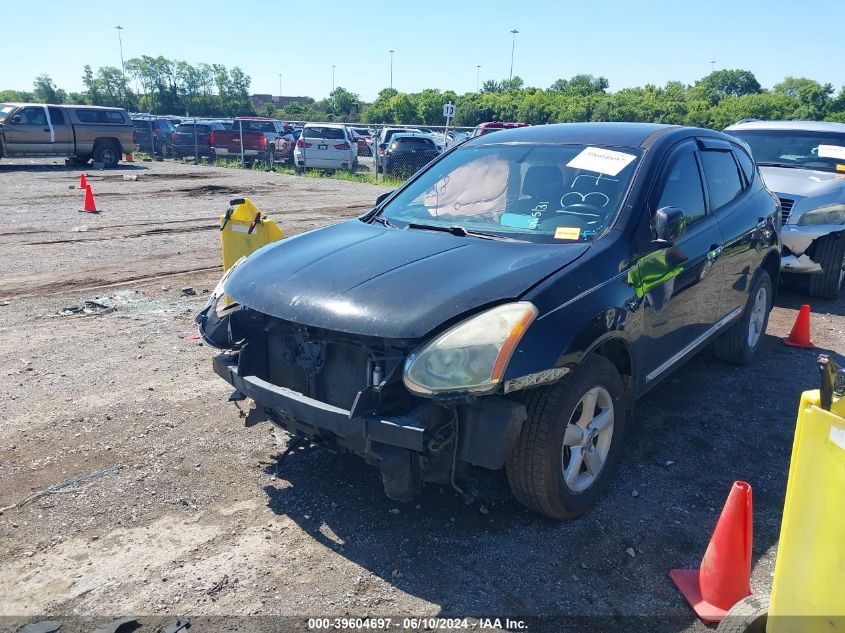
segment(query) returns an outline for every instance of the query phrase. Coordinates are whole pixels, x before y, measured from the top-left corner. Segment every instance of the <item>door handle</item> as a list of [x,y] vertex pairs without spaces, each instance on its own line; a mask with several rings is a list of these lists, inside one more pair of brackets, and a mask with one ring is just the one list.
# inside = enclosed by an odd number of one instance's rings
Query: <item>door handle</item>
[[713,261],[721,254],[722,250],[722,246],[714,244],[711,244],[710,249],[707,254],[707,260]]
[[51,130],[48,128],[43,128],[44,133],[45,132],[49,132]]

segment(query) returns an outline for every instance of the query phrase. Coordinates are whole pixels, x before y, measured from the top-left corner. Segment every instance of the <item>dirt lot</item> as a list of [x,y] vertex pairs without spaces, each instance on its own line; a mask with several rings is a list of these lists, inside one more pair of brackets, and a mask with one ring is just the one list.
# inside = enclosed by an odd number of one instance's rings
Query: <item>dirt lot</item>
[[[801,390],[817,385],[816,353],[781,345],[805,296],[784,292],[772,314],[762,352],[750,368],[734,368],[703,353],[638,404],[614,487],[595,510],[569,524],[550,521],[520,509],[498,476],[475,481],[472,500],[430,484],[413,504],[395,504],[383,495],[377,471],[359,461],[309,447],[276,464],[288,437],[264,424],[245,430],[234,406],[224,401],[230,390],[209,370],[212,350],[193,339],[193,318],[220,274],[216,219],[232,196],[246,195],[293,233],[356,215],[383,189],[354,183],[186,165],[138,163],[134,168],[90,173],[100,215],[82,215],[77,171],[48,161],[0,162],[0,205],[8,223],[0,232],[0,361],[4,420],[0,429],[0,507],[9,506],[56,483],[111,468],[101,475],[4,511],[0,519],[0,617],[0,631],[39,616],[91,616],[99,623],[120,615],[142,616],[151,624],[178,616],[303,615],[439,615],[453,617],[602,616],[653,630],[703,631],[666,575],[670,567],[697,566],[732,480],[744,479],[754,486],[754,590],[770,589],[796,409]],[[813,302],[813,336],[818,346],[845,364],[845,302]],[[232,620],[208,620],[204,630],[259,630]],[[562,621],[536,620],[528,630],[565,630]],[[107,306],[91,313],[63,311],[88,300]]]

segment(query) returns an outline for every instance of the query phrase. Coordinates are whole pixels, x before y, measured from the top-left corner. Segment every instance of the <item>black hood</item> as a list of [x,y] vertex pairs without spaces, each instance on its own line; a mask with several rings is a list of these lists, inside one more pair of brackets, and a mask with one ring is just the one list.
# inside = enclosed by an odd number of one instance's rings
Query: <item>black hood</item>
[[288,321],[359,335],[401,339],[419,339],[442,323],[483,305],[517,298],[537,282],[576,259],[588,249],[588,244],[540,244],[486,240],[421,230],[399,230],[352,220],[274,243],[256,252],[232,272],[225,285],[226,294],[251,309]]

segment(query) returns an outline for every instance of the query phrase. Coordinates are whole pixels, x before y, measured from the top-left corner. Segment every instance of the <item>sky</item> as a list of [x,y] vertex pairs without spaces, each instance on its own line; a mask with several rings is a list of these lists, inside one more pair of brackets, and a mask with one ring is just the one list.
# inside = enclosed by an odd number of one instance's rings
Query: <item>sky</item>
[[612,90],[649,83],[660,85],[675,79],[690,85],[714,68],[750,69],[767,89],[787,76],[803,76],[833,84],[837,92],[845,83],[841,49],[845,11],[844,0],[710,0],[701,3],[682,0],[604,0],[600,2],[577,0],[462,1],[386,2],[372,0],[301,2],[251,0],[243,4],[217,1],[65,2],[46,0],[35,16],[29,3],[5,3],[0,42],[0,89],[31,90],[34,77],[45,72],[64,90],[80,91],[83,66],[121,65],[117,26],[122,26],[123,54],[126,60],[143,54],[241,67],[252,79],[251,92],[278,94],[280,73],[283,94],[325,98],[332,89],[332,65],[335,83],[371,102],[390,82],[390,53],[393,48],[393,88],[410,93],[431,87],[461,93],[476,90],[477,80],[508,78],[510,71],[513,29],[517,29],[512,69],[528,86],[547,87],[557,79],[583,73],[606,76]]

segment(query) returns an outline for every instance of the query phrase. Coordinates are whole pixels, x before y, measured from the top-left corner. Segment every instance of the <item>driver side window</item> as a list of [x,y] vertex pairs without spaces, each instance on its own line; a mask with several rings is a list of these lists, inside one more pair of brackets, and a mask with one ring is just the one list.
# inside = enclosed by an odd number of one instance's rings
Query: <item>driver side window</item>
[[705,201],[699,169],[694,153],[689,152],[677,159],[671,169],[662,188],[661,194],[656,209],[669,206],[677,207],[683,210],[687,226],[691,226],[705,217]]

